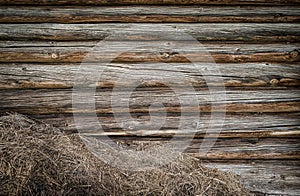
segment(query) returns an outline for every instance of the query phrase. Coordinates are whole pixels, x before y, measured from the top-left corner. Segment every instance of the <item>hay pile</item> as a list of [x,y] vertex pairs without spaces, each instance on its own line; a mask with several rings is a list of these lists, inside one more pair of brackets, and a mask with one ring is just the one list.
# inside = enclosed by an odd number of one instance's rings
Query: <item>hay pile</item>
[[12,114],[0,117],[0,195],[21,195],[25,194],[34,195],[84,195],[88,194],[93,195],[250,195],[232,174],[228,173],[224,173],[214,169],[209,169],[201,166],[197,160],[184,154],[175,161],[159,169],[154,169],[150,171],[125,171],[114,168],[104,163],[91,154],[83,145],[78,135],[65,135],[55,128],[47,124],[26,117],[18,114]]

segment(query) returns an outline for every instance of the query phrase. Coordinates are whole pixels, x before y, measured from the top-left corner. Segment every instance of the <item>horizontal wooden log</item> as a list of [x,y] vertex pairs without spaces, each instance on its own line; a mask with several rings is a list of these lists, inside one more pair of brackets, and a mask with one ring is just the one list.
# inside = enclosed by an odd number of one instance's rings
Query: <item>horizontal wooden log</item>
[[265,161],[247,161],[239,162],[241,161],[219,162],[203,162],[204,165],[208,167],[217,168],[223,171],[229,171],[238,175],[242,181],[248,189],[254,192],[258,195],[289,195],[293,196],[300,195],[300,189],[299,191],[300,181],[300,174],[299,170],[300,160],[278,160],[270,161],[263,160]]
[[[89,134],[93,135],[126,136],[128,138],[136,136],[144,136],[138,140],[152,140],[156,137],[164,138],[171,137],[175,134],[179,137],[186,137],[195,134],[195,138],[207,137],[212,138],[251,138],[274,137],[288,137],[293,138],[300,137],[300,113],[288,114],[256,114],[226,115],[223,122],[218,121],[213,123],[210,122],[212,116],[203,114],[200,115],[198,123],[190,123],[194,117],[189,118],[188,116],[183,115],[183,118],[188,120],[182,122],[181,127],[183,128],[179,128],[179,123],[182,118],[180,116],[167,116],[164,125],[158,130],[156,126],[149,124],[150,118],[147,114],[132,114],[133,117],[136,123],[130,122],[127,116],[122,117],[124,118],[118,117],[118,123],[113,115],[100,115],[96,120],[92,117],[88,115],[81,117],[84,124],[79,124],[89,129]],[[58,115],[34,115],[32,116],[55,126],[67,133],[73,133],[78,131],[72,115],[56,114]],[[96,131],[99,130],[99,124],[104,132]],[[123,121],[127,123],[119,123]]]
[[[116,85],[127,87],[137,85],[129,80],[116,82],[116,78],[121,74],[135,70],[140,70],[139,74],[146,70],[144,78],[148,78],[147,73],[151,71],[158,73],[168,70],[168,75],[175,75],[179,70],[182,74],[186,74],[189,78],[184,81],[176,80],[172,81],[178,86],[192,85],[195,87],[207,87],[206,77],[214,77],[215,81],[209,82],[210,86],[224,86],[228,88],[233,87],[249,88],[264,87],[266,90],[290,87],[296,87],[300,85],[300,63],[287,64],[285,63],[280,64],[276,63],[240,63],[234,64],[192,63],[194,64],[177,63],[173,70],[163,65],[159,66],[159,63],[145,65],[112,63],[107,65],[106,71],[101,76],[101,82],[97,82],[97,87],[106,88],[110,88]],[[51,89],[58,88],[73,88],[76,75],[80,66],[85,66],[85,64],[48,64],[4,63],[0,65],[0,89],[24,89],[28,88],[33,89],[47,88]],[[163,87],[163,77],[160,82],[147,83],[147,87]],[[204,69],[209,67],[220,72],[209,73]],[[86,64],[86,66],[91,66],[91,64]],[[160,67],[161,71],[156,69]]]
[[[215,144],[211,150],[205,155],[199,154],[199,147],[203,141],[199,140],[194,140],[190,147],[184,151],[190,154],[201,159],[243,159],[241,160],[248,159],[298,159],[300,154],[299,147],[299,139],[269,138],[262,138],[255,141],[239,138],[240,139],[221,139],[217,140]],[[205,148],[202,149],[205,150]]]
[[[231,24],[223,23],[197,23],[193,24],[175,23],[151,24],[145,23],[132,23],[122,24],[110,23],[88,24],[68,24],[46,23],[41,23],[37,24],[0,24],[1,31],[0,34],[0,40],[34,40],[79,41],[95,40],[99,41],[105,39],[124,41],[125,40],[138,40],[142,41],[147,40],[190,40],[187,36],[183,36],[184,33],[191,35],[195,39],[202,42],[209,41],[222,41],[257,42],[295,42],[300,40],[300,28],[298,24],[288,23],[277,24],[271,23],[235,23]],[[168,36],[162,37],[165,33]]]
[[186,6],[125,6],[103,7],[86,7],[67,6],[63,7],[0,7],[0,23],[26,23],[24,22],[34,23],[48,22],[53,23],[85,23],[108,22],[206,22],[253,22],[257,23],[264,22],[300,22],[299,8],[292,6],[269,7],[259,6],[230,6],[226,7],[222,6],[200,6],[202,7]]
[[45,0],[41,1],[31,0],[1,0],[0,5],[135,5],[139,4],[148,5],[188,5],[217,4],[227,4],[250,5],[248,4],[255,5],[298,5],[300,0],[216,0],[212,1],[204,0],[159,0],[161,1],[153,0],[112,0],[114,1],[108,0],[95,0],[91,1],[77,0]]
[[[135,113],[162,112],[162,108],[148,108],[153,103],[160,102],[166,106],[165,110],[170,113],[186,112],[188,113],[199,112],[211,112],[212,109],[211,104],[217,105],[213,108],[215,112],[223,112],[225,108],[216,106],[222,104],[226,105],[226,111],[229,113],[254,112],[264,112],[268,113],[285,112],[300,112],[300,107],[299,90],[295,90],[249,91],[226,91],[226,99],[223,92],[198,91],[195,96],[192,92],[181,93],[177,92],[175,97],[175,93],[167,89],[157,89],[157,91],[137,91],[132,93],[130,99],[130,112]],[[82,97],[82,103],[78,101],[77,106],[72,107],[72,90],[18,90],[20,91],[1,90],[0,108],[2,112],[18,112],[28,114],[47,114],[70,113],[112,113],[111,102],[111,91],[98,89],[94,97],[96,106],[96,112],[83,107],[86,103],[88,98],[91,99],[90,95],[83,92],[73,92],[73,96],[78,99]],[[186,102],[193,98],[198,98],[200,105],[198,106],[191,102],[190,106],[185,103],[184,107],[180,107],[179,97]],[[122,107],[122,104],[117,103],[114,106],[114,113],[125,113],[128,108]],[[120,91],[114,101],[127,99],[128,92],[124,91]],[[214,96],[215,100],[210,100]]]
[[[293,139],[287,138],[260,138],[255,140],[240,138],[221,138],[216,140],[212,139],[213,140],[206,139],[205,144],[211,143],[213,145],[211,146],[200,145],[204,142],[203,139],[193,139],[191,143],[186,147],[188,141],[181,138],[178,140],[173,140],[171,144],[170,141],[142,141],[138,140],[116,139],[113,138],[119,145],[125,148],[136,149],[149,149],[154,148],[158,145],[169,143],[175,151],[182,151],[200,159],[201,160],[259,160],[289,160],[298,159],[300,154],[299,147],[300,147],[298,138]],[[109,138],[104,138],[98,137],[99,141],[100,140],[104,142]]]
[[[202,62],[231,63],[258,62],[295,62],[300,61],[300,44],[212,44],[205,44],[199,45],[194,42],[172,42],[179,44],[182,48],[160,48],[160,47],[149,49],[138,49],[135,51],[128,51],[120,46],[125,44],[129,47],[142,43],[128,42],[123,43],[115,42],[107,42],[113,46],[117,46],[106,52],[103,48],[96,48],[91,52],[96,43],[94,42],[55,42],[51,43],[47,42],[5,42],[0,42],[0,62],[7,63],[7,62],[60,63],[81,63],[82,61],[89,62],[109,62],[113,60],[115,62],[165,62],[170,63],[191,62]],[[163,45],[169,42],[151,42],[144,45]]]

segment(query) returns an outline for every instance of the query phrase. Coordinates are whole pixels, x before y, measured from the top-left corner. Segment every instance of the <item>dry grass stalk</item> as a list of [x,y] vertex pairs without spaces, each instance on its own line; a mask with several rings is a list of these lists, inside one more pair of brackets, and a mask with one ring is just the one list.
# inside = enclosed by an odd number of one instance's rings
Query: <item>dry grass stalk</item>
[[7,195],[87,195],[85,194],[94,195],[250,195],[234,175],[222,172],[215,169],[209,169],[200,165],[199,160],[193,158],[187,155],[182,155],[176,160],[165,166],[147,171],[132,171],[120,170],[110,166],[98,159],[86,149],[79,136],[75,134],[71,135],[65,135],[59,130],[45,123],[31,119],[25,116],[18,114],[12,114],[0,117],[0,195]]

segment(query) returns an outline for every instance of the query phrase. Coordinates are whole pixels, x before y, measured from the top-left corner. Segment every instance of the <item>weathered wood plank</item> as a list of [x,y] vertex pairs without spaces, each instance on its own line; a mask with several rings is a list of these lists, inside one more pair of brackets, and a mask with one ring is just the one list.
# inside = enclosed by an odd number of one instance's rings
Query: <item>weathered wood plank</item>
[[[212,139],[213,140],[206,139],[205,143],[211,142],[212,146],[201,146],[203,139],[199,138],[191,140],[192,141],[187,148],[185,143],[189,140],[184,141],[181,137],[179,140],[176,140],[176,146],[171,145],[175,150],[182,151],[200,159],[201,160],[267,160],[291,160],[299,158],[300,153],[299,149],[300,145],[299,142],[299,138],[294,139],[286,138],[263,138],[255,139],[233,138],[221,138],[216,140]],[[154,147],[158,144],[164,144],[169,142],[166,140],[154,141],[128,140],[125,138],[113,138],[120,146],[124,146],[125,148],[138,149],[145,149],[142,147],[149,147],[153,146]],[[104,141],[109,138],[97,137],[101,140]],[[207,153],[203,153],[207,151]]]
[[[249,140],[241,138],[229,138],[227,139],[218,139],[214,145],[207,154],[203,155],[199,152],[199,148],[202,142],[202,139],[195,139],[190,146],[184,151],[190,154],[201,159],[236,159],[234,160],[240,159],[244,160],[245,159],[298,159],[300,155],[299,146],[300,148],[299,140],[298,138],[294,139],[288,138],[261,138],[257,140]],[[201,148],[201,150],[205,150],[205,148]],[[177,142],[180,143],[180,141]]]
[[248,189],[254,191],[258,195],[288,195],[293,196],[300,195],[300,171],[300,160],[276,160],[272,161],[268,160],[260,161],[249,161],[239,162],[241,161],[219,162],[203,162],[204,166],[211,167],[220,169],[223,171],[229,171],[234,173],[238,175]]
[[[300,85],[300,63],[289,64],[285,63],[280,64],[276,63],[256,63],[218,64],[208,63],[204,64],[198,63],[191,64],[177,63],[173,70],[168,70],[169,75],[175,74],[179,71],[189,76],[188,80],[182,81],[174,81],[178,86],[187,85],[192,85],[195,87],[207,87],[205,76],[213,76],[216,80],[209,83],[212,86],[224,85],[226,87],[242,87],[246,88],[265,87],[266,90],[290,87],[296,87]],[[0,89],[24,89],[29,88],[33,89],[46,88],[73,88],[76,75],[80,66],[84,66],[86,64],[46,64],[4,63],[0,65]],[[117,77],[122,73],[140,69],[142,74],[142,70],[152,70],[151,67],[156,68],[161,67],[161,71],[157,70],[157,72],[164,72],[164,65],[158,67],[158,63],[146,66],[144,65],[111,63],[107,65],[107,69],[101,76],[101,82],[97,83],[97,87],[108,88],[115,86]],[[117,81],[119,86],[129,87],[136,84],[129,81]],[[204,67],[210,67],[219,71],[219,73],[207,73]],[[147,87],[157,87],[162,85],[162,83],[156,82],[147,84]],[[222,79],[225,83],[217,83]],[[145,78],[149,77],[145,74]],[[92,66],[90,64],[85,66]]]
[[136,4],[145,5],[194,5],[211,4],[209,5],[219,4],[224,5],[222,4],[246,5],[250,5],[248,4],[255,5],[297,5],[300,3],[299,0],[216,0],[212,1],[206,0],[158,0],[160,1],[154,0],[98,0],[89,1],[81,0],[45,0],[41,1],[31,0],[1,0],[0,5],[138,5]]
[[[299,63],[287,64],[273,64],[268,62],[299,62],[299,45],[283,44],[264,44],[279,42],[299,42],[299,24],[282,24],[286,22],[299,22],[298,7],[261,7],[251,11],[251,7],[201,7],[163,7],[158,11],[156,6],[144,7],[136,6],[115,8],[105,7],[70,7],[66,9],[59,7],[0,7],[0,23],[18,22],[56,22],[60,23],[109,22],[256,22],[251,24],[159,24],[157,30],[180,29],[202,42],[214,42],[218,44],[206,45],[217,63],[261,62],[260,63],[232,64],[219,65],[225,76],[225,87],[264,87],[259,90],[227,91],[227,99],[220,100],[221,104],[226,104],[228,113],[225,120],[224,128],[220,135],[212,133],[209,137],[213,139],[220,136],[212,149],[205,155],[199,154],[199,147],[205,134],[203,130],[209,123],[209,114],[201,115],[201,129],[186,152],[205,160],[222,160],[228,163],[216,163],[222,170],[232,169],[243,175],[247,186],[260,193],[299,195],[300,124],[299,120],[300,104],[300,91],[295,89],[299,86]],[[122,40],[123,36],[118,36],[117,32],[123,31],[124,38],[129,40],[134,39],[130,35],[137,26],[142,31],[153,30],[153,24],[50,24],[1,24],[0,40],[28,40],[28,42],[0,42],[0,84],[0,88],[13,90],[0,90],[0,112],[13,111],[36,115],[49,122],[55,122],[58,127],[68,126],[65,131],[70,132],[75,130],[71,98],[71,89],[59,90],[53,89],[45,90],[25,90],[15,91],[15,89],[38,88],[72,88],[75,74],[79,64],[69,64],[81,62],[89,50],[96,42],[84,42],[88,40],[98,41],[111,36],[116,40]],[[174,116],[168,116],[164,129],[157,130],[150,126],[130,128],[130,132],[121,129],[113,119],[108,89],[98,89],[96,95],[98,119],[102,121],[107,134],[113,136],[117,142],[132,145],[139,145],[145,141],[165,141],[178,132],[176,126],[180,112],[194,113],[200,111],[206,113],[211,111],[209,95],[205,89],[198,91],[201,102],[199,107],[191,106],[180,109],[178,102],[166,88],[159,87],[159,83],[153,83],[158,91],[154,93],[147,91],[148,84],[139,93],[133,93],[132,115],[140,121],[143,126],[148,120],[149,104],[159,100],[167,104],[167,110]],[[184,5],[229,3],[234,4],[260,5],[299,4],[299,0],[260,0],[256,1],[226,0],[209,1],[205,0],[189,1],[147,1],[119,0],[114,2],[103,0],[90,1],[48,0],[38,2],[34,0],[14,1],[0,0],[0,5],[22,4],[27,5],[68,5],[155,4],[176,4]],[[162,51],[161,53],[151,54],[147,53],[133,54],[127,53],[120,57],[119,61],[128,62],[159,61],[168,62],[186,62],[186,58],[169,51]],[[113,77],[119,70],[134,69],[135,65],[121,64],[111,64],[112,71],[105,72],[106,82],[99,83],[98,87],[110,88],[114,86]],[[186,51],[197,61],[202,62],[205,55],[188,47],[181,50]],[[190,81],[197,87],[205,87],[205,81],[195,79],[198,75],[194,73]],[[158,39],[152,34],[144,33],[140,40]],[[75,113],[92,113],[80,108],[75,108]],[[32,42],[32,40],[67,41],[71,42]],[[10,64],[6,62],[32,62],[32,64]],[[196,125],[185,123],[185,128],[192,128]],[[119,107],[116,112],[122,113],[126,111]],[[218,129],[222,125],[214,124],[213,129]],[[187,64],[181,66],[189,72]],[[237,44],[239,42],[260,44]],[[181,133],[181,137],[186,137],[187,133]],[[120,91],[120,99],[125,96]],[[139,137],[132,134],[136,130]],[[279,87],[286,90],[273,90]],[[280,25],[271,22],[283,22]],[[92,130],[95,124],[89,124]],[[274,160],[281,160],[279,165]],[[190,93],[179,96],[190,96]],[[246,158],[251,164],[245,163]],[[87,116],[87,123],[91,122]],[[124,86],[129,86],[125,81]],[[233,160],[238,160],[235,165]],[[263,24],[259,22],[270,22]]]
[[[289,113],[285,114],[252,114],[226,115],[223,123],[219,122],[211,123],[211,115],[200,114],[197,130],[194,123],[190,123],[191,119],[184,121],[181,125],[184,130],[179,130],[178,127],[181,117],[182,116],[167,116],[164,125],[158,131],[157,127],[149,125],[150,117],[146,114],[131,114],[137,123],[128,122],[119,124],[115,119],[113,115],[99,115],[96,123],[92,116],[87,115],[81,117],[85,123],[80,125],[90,129],[89,133],[93,135],[126,136],[142,136],[145,138],[138,138],[142,140],[152,139],[149,137],[162,137],[160,138],[172,137],[173,135],[185,137],[195,133],[195,138],[208,137],[212,138],[216,137],[223,138],[251,138],[274,137],[300,137],[300,113]],[[40,119],[59,128],[67,133],[71,133],[78,132],[72,115],[67,115],[59,114],[57,115],[33,115],[33,117]],[[122,123],[129,119],[125,117],[117,117]],[[96,132],[99,128],[99,122],[104,132]],[[208,126],[210,126],[209,133],[206,133]],[[188,119],[190,117],[184,115],[184,119]],[[185,130],[195,130],[195,132],[189,132]]]
[[260,6],[230,6],[226,7],[222,6],[171,6],[124,6],[102,7],[78,7],[74,6],[56,7],[17,7],[0,7],[0,23],[24,23],[28,22],[33,23],[47,22],[72,23],[79,23],[112,22],[220,22],[231,22],[279,22],[283,23],[288,22],[300,22],[299,7],[291,6],[270,7]]
[[86,24],[68,24],[46,23],[41,23],[37,24],[0,24],[1,31],[0,36],[0,40],[38,40],[75,41],[97,40],[99,41],[109,37],[110,40],[118,40],[122,41],[127,40],[161,40],[162,31],[164,33],[169,32],[168,36],[163,39],[176,40],[186,40],[187,36],[182,36],[181,32],[189,34],[199,41],[229,41],[252,42],[294,42],[300,40],[300,27],[298,24],[288,23],[277,24],[271,23],[235,23],[231,24],[221,23],[195,23],[191,24],[179,23],[163,23],[159,24],[135,23],[120,24],[110,23]]
[[[233,63],[256,62],[295,62],[300,61],[300,45],[296,43],[294,44],[227,44],[223,43],[215,44],[205,44],[199,45],[194,42],[172,42],[180,44],[181,48],[172,49],[172,48],[159,48],[131,51],[127,51],[126,47],[123,50],[120,46],[125,44],[134,46],[142,43],[128,42],[123,43],[115,42],[107,42],[117,48],[106,51],[102,48],[94,49],[95,42],[23,42],[0,42],[0,62],[6,63],[9,62],[17,62],[70,63],[80,63],[84,60],[87,62],[105,62],[113,60],[115,62],[172,62],[176,63],[185,62],[212,62],[212,58],[216,63]],[[151,42],[151,44],[161,46],[169,42]],[[89,54],[88,58],[84,58]]]
[[[187,100],[193,96],[193,92],[183,94],[177,93],[175,97],[173,92],[167,89],[157,89],[157,91],[137,91],[131,94],[131,105],[130,112],[135,113],[159,112],[163,110],[159,108],[151,108],[149,111],[149,105],[156,102],[160,102],[165,104],[165,110],[170,113],[187,112],[211,112],[211,104],[226,104],[226,110],[228,113],[255,112],[264,112],[268,113],[285,112],[300,112],[300,106],[299,90],[295,90],[249,91],[226,91],[226,101],[223,92],[216,92],[221,94],[216,101],[210,99],[212,95],[218,95],[213,92],[211,94],[207,91],[199,91],[196,93],[200,102],[200,106],[194,106],[192,102],[190,106],[181,107],[177,97]],[[74,113],[93,113],[88,109],[79,108],[72,107],[72,90],[54,90],[21,90],[17,91],[13,90],[1,90],[0,108],[2,112],[17,112],[29,114],[43,114]],[[98,89],[95,95],[96,109],[96,113],[112,113],[111,102],[111,91]],[[87,93],[83,92],[74,92],[74,95],[83,99],[82,104],[86,104]],[[128,92],[124,91],[117,92],[119,100],[126,98]],[[126,108],[118,107],[118,103],[113,112],[122,113],[126,112]],[[215,112],[223,111],[222,107],[214,107]]]

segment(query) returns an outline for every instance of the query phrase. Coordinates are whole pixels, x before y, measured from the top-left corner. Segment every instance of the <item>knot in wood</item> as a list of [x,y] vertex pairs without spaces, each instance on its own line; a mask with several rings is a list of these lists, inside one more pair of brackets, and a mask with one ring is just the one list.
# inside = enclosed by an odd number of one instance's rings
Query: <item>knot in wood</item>
[[135,126],[133,125],[129,125],[127,128],[128,130],[133,131],[135,128]]
[[52,53],[51,56],[52,59],[58,59],[59,58],[59,54],[57,53]]
[[270,83],[273,87],[274,86],[278,85],[279,81],[276,79],[272,79],[271,81],[270,79]]
[[167,52],[163,52],[162,54],[161,52],[162,58],[166,59],[170,57],[170,54]]
[[290,51],[289,56],[294,59],[295,58],[299,55],[299,52],[296,50],[295,50],[291,52]]
[[239,56],[235,56],[234,58],[235,62],[242,63],[243,63],[247,62],[248,58],[247,56],[237,55]]

